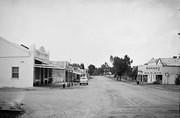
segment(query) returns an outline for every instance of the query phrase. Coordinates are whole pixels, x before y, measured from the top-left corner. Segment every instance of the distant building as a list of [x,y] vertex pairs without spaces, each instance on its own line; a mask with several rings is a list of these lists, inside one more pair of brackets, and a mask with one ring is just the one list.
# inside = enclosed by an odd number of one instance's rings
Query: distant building
[[167,84],[175,84],[175,80],[177,76],[178,73],[180,73],[180,58],[161,58],[155,59],[153,58],[148,62],[143,65],[138,66],[138,80],[142,81],[140,82],[152,83]]
[[52,69],[52,74],[53,82],[52,82],[53,84],[60,83],[69,82],[73,82],[72,77],[73,70],[72,67],[71,67],[69,62],[65,61],[52,61],[50,62],[58,67],[60,68],[56,68]]

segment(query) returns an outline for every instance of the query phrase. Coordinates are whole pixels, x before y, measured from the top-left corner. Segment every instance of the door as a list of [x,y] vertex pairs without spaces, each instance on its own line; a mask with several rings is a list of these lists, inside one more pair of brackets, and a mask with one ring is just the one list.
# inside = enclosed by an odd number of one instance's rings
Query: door
[[156,75],[156,79],[157,83],[162,84],[162,75]]

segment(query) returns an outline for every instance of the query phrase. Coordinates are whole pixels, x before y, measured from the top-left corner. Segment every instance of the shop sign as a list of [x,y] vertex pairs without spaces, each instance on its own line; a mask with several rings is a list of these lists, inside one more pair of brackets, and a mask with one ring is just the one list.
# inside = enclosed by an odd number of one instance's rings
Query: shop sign
[[144,74],[152,74],[161,75],[161,72],[144,72]]
[[157,66],[146,66],[143,72],[143,74],[147,75],[148,74],[161,75],[162,74],[161,71],[161,67]]
[[39,59],[46,61],[50,60],[49,59],[49,54],[45,52],[43,52],[39,50],[35,50],[35,52],[34,56]]
[[146,67],[146,70],[155,70],[160,71],[160,67]]

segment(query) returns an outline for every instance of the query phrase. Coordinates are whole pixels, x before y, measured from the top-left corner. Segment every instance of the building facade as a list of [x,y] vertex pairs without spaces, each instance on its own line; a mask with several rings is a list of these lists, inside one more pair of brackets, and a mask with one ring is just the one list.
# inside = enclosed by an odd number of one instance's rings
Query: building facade
[[33,44],[30,48],[23,45],[18,45],[14,43],[8,41],[0,37],[0,73],[1,71],[0,78],[0,87],[30,87],[37,86],[60,83],[71,83],[80,78],[80,76],[83,74],[83,70],[79,69],[75,69],[69,62],[65,61],[50,61],[49,58],[49,53],[43,48],[45,47],[40,47],[38,50]]
[[71,82],[72,82],[72,69],[69,62],[65,61],[52,61],[50,62],[58,67],[59,68],[54,68],[52,71],[53,82],[54,84],[58,83]]
[[175,80],[177,76],[180,72],[180,58],[161,58],[157,59],[152,59],[147,63],[143,65],[138,66],[138,81],[145,83],[149,83],[166,84],[175,84]]
[[44,85],[51,84],[53,80],[52,75],[53,68],[54,69],[60,69],[62,68],[50,63],[49,57],[49,53],[45,51],[44,47],[40,47],[40,49],[36,49],[34,45],[29,48],[23,45],[18,45],[14,43],[8,41],[0,37],[0,73],[1,71],[0,78],[0,87],[20,87],[18,88],[25,87],[32,87],[38,85]]
[[32,53],[32,50],[28,50],[21,46],[8,41],[0,37],[0,73],[1,71],[0,78],[0,87],[32,87],[33,85],[33,79],[34,61],[34,57]]

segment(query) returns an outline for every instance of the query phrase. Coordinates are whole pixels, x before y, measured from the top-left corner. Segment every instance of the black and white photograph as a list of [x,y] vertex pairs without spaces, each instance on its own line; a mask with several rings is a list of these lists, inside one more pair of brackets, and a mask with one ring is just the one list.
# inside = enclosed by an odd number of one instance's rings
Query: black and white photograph
[[0,118],[180,118],[180,0],[0,0]]

